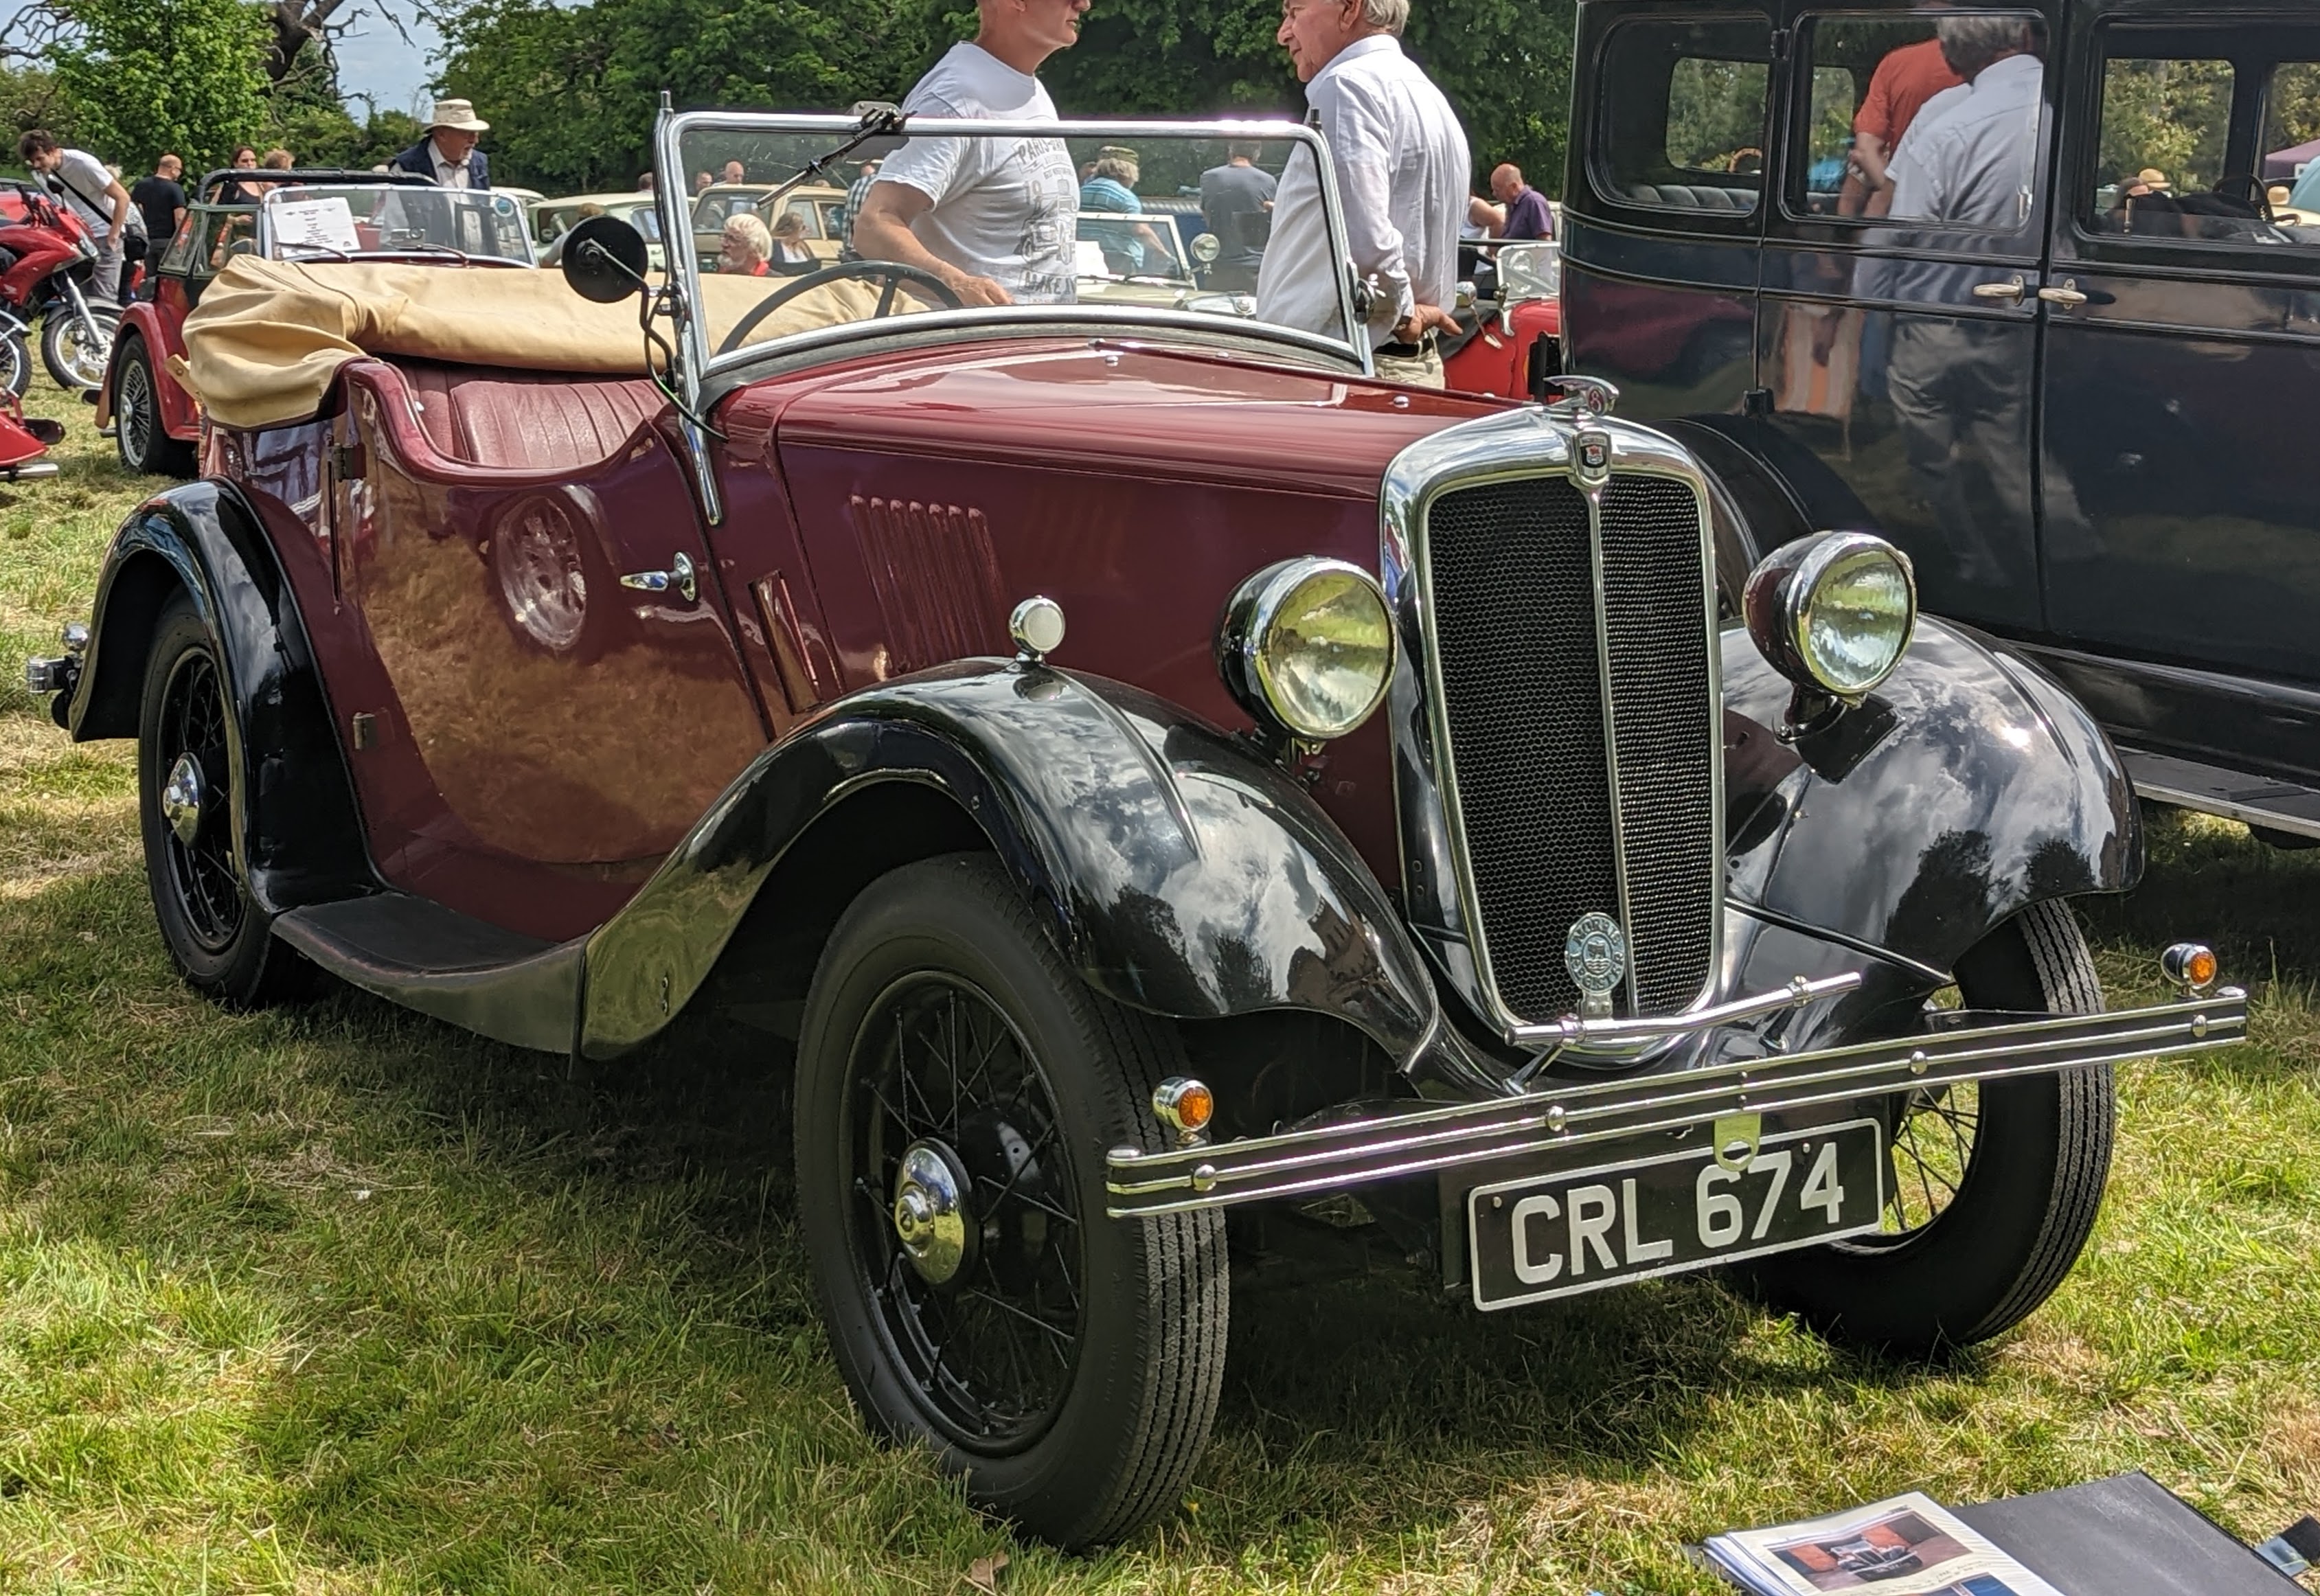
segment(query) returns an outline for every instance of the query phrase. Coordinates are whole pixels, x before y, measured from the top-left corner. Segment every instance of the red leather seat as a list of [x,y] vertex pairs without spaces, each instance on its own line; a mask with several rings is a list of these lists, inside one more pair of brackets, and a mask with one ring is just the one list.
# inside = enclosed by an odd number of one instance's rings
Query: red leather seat
[[397,361],[424,432],[440,454],[468,463],[521,470],[585,469],[601,464],[621,450],[667,402],[648,379],[597,377],[483,367]]

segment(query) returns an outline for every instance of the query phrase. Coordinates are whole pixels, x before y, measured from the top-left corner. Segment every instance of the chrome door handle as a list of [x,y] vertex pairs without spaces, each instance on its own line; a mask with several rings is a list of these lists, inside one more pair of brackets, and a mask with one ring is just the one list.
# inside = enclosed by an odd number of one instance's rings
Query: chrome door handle
[[1971,292],[1979,300],[2005,302],[2019,304],[2029,292],[2025,278],[2018,275],[2003,283],[1986,283],[1975,286]]
[[2037,297],[2044,302],[2068,308],[2076,308],[2090,304],[2090,296],[2078,289],[2074,279],[2065,279],[2061,286],[2043,287],[2037,291]]
[[680,552],[673,558],[670,569],[666,571],[648,571],[623,575],[618,579],[623,587],[653,593],[677,592],[689,603],[698,602],[697,569],[687,555]]

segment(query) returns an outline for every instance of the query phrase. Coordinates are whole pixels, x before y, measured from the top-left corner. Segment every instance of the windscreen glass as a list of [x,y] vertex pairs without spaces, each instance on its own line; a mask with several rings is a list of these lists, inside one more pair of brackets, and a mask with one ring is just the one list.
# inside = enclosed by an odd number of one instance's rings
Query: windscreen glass
[[688,257],[710,358],[838,325],[944,312],[1048,306],[1102,314],[1115,310],[1291,329],[1357,349],[1349,329],[1342,247],[1308,136],[1290,126],[1270,133],[1196,126],[1091,131],[956,122],[918,123],[920,132],[856,144],[856,129],[824,126],[807,132],[775,118],[688,119],[676,137],[688,236],[675,242]]
[[534,264],[528,227],[522,207],[512,196],[489,192],[384,184],[378,185],[281,186],[267,190],[261,202],[262,239],[267,255],[280,259],[440,257],[526,266]]

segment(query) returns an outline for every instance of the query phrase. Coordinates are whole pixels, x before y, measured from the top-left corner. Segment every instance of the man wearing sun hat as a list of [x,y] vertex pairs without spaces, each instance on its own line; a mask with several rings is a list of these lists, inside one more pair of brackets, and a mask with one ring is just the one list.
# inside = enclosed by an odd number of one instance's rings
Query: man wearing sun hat
[[425,177],[448,188],[488,189],[487,157],[476,147],[479,136],[490,124],[476,116],[471,102],[459,98],[436,99],[421,141],[392,159],[391,168]]

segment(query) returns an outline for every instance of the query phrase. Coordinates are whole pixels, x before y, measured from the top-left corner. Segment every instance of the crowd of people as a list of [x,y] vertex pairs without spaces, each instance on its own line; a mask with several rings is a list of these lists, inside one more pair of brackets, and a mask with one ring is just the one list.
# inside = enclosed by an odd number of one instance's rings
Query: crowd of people
[[[1440,385],[1439,336],[1451,331],[1463,243],[1552,238],[1554,216],[1545,199],[1511,163],[1491,171],[1488,196],[1471,194],[1469,140],[1447,98],[1400,47],[1411,0],[1284,0],[1275,38],[1307,92],[1310,121],[1324,135],[1377,368],[1406,381]],[[846,257],[899,261],[935,277],[965,305],[1068,300],[1076,289],[1080,214],[1143,213],[1136,151],[1110,146],[1076,169],[1062,140],[917,137],[883,161],[864,162],[848,192],[839,230]],[[1199,181],[1201,216],[1219,249],[1204,268],[1210,287],[1253,296],[1259,319],[1319,332],[1334,330],[1342,311],[1317,162],[1293,155],[1278,176],[1259,167],[1254,144],[1235,144]],[[1047,123],[1061,120],[1038,71],[1053,55],[1075,44],[1090,0],[978,0],[978,32],[953,47],[911,89],[902,108],[919,116]],[[131,191],[95,157],[34,131],[21,143],[28,165],[51,177],[102,243],[95,291],[115,297],[128,261],[174,232],[186,204],[180,159],[168,154]],[[489,166],[479,140],[489,125],[464,98],[437,100],[419,141],[385,165],[453,188],[489,188]],[[811,268],[802,217],[765,218],[737,204],[720,233],[721,269],[759,275]],[[1127,227],[1119,245],[1131,271],[1190,272],[1161,232],[1139,222]],[[235,150],[233,168],[292,168],[289,150]],[[739,159],[694,176],[695,192],[748,180]],[[226,184],[225,203],[254,203],[262,184]]]

